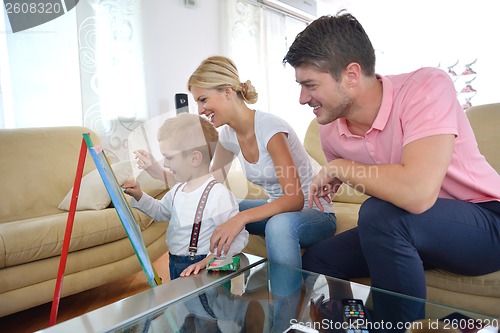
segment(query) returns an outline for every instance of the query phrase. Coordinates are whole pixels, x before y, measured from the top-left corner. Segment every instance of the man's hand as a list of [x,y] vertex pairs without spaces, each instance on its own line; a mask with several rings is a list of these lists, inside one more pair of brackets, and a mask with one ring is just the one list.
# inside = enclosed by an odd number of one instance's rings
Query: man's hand
[[327,203],[331,201],[330,195],[335,194],[342,182],[328,171],[326,166],[321,169],[321,170],[314,178],[310,186],[309,191],[309,208],[312,208],[313,202],[322,212],[324,209],[320,199],[324,199]]
[[239,213],[233,217],[226,222],[218,226],[211,237],[210,242],[210,251],[214,253],[217,248],[217,256],[221,256],[223,253],[227,254],[232,243],[237,235],[244,229],[245,225],[241,213]]

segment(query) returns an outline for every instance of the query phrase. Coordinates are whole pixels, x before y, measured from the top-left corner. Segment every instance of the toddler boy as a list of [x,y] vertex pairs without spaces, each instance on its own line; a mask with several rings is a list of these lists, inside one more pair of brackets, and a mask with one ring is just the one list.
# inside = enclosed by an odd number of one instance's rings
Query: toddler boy
[[[177,182],[161,200],[155,199],[142,191],[139,184],[134,181],[128,181],[123,185],[126,194],[132,195],[131,206],[140,210],[151,217],[156,221],[169,221],[166,237],[166,242],[169,249],[169,259],[170,279],[195,274],[205,268],[209,260],[216,255],[210,253],[210,238],[216,227],[225,222],[238,213],[238,204],[235,197],[223,184],[217,183],[209,171],[210,164],[218,139],[218,133],[214,126],[207,120],[197,115],[182,112],[175,117],[166,120],[159,130],[158,137],[160,151],[164,157],[164,165]],[[238,235],[226,255],[230,256],[241,252],[248,242],[248,232],[244,229]]]

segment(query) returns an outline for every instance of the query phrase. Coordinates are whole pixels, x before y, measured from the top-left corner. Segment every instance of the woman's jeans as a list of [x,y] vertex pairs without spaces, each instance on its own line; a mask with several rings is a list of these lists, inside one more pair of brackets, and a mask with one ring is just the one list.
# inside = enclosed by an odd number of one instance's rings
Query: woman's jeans
[[[433,207],[420,214],[412,214],[385,201],[372,197],[362,204],[359,214],[358,227],[350,230],[318,243],[308,249],[303,257],[303,267],[308,270],[343,279],[349,279],[370,276],[374,287],[392,291],[424,299],[426,298],[425,268],[436,267],[456,274],[473,276],[485,274],[500,270],[500,214],[493,211],[500,208],[500,203],[496,202],[489,204],[476,204],[458,200],[438,199]],[[411,318],[409,310],[407,320],[412,320],[420,318]]]
[[[298,301],[298,297],[302,283],[302,275],[299,270],[302,266],[301,248],[306,248],[324,239],[334,235],[336,228],[336,222],[334,213],[325,213],[315,209],[306,209],[299,211],[281,213],[264,220],[247,224],[245,229],[251,234],[265,236],[266,244],[270,266],[270,277],[271,289],[274,300],[275,314],[279,311],[279,320],[276,315],[273,330],[281,332],[289,326],[290,319],[295,318]],[[267,204],[266,200],[243,200],[239,205],[241,211]]]
[[[281,213],[264,220],[247,224],[245,229],[251,234],[260,235],[265,236],[269,261],[298,268],[302,268],[301,248],[306,248],[321,240],[334,235],[336,228],[336,222],[334,213],[325,213],[315,209],[306,209],[299,211]],[[264,200],[242,200],[239,205],[240,212],[242,211],[260,206],[268,202]]]

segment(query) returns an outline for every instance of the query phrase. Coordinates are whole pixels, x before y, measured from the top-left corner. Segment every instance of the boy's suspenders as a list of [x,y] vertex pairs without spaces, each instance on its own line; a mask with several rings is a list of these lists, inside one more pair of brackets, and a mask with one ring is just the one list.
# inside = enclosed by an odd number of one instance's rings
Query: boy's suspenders
[[[197,251],[198,238],[202,220],[204,210],[207,200],[210,191],[217,182],[215,179],[207,184],[207,185],[202,194],[199,201],[195,215],[189,246],[189,254],[190,260],[194,260],[195,255]],[[203,294],[198,295],[201,303],[204,308],[207,312],[211,316],[216,319],[216,316],[209,304],[205,293],[201,293]],[[173,204],[173,202],[178,191],[182,184],[176,188],[172,200]]]
[[[217,182],[214,178],[208,185],[207,185],[205,189],[200,198],[196,211],[192,229],[191,238],[189,244],[189,255],[191,260],[193,260],[195,255],[197,251],[198,238],[201,227],[202,217],[203,217],[203,213],[207,200],[210,191]],[[179,185],[176,189],[173,196],[172,201],[173,202],[177,193],[177,192],[182,185]]]

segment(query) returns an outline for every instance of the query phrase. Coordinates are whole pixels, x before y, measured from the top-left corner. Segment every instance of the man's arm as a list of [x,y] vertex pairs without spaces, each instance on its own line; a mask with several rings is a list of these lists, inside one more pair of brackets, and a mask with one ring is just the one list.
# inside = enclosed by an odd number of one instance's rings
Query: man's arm
[[392,203],[397,206],[412,213],[419,214],[430,208],[435,202],[438,197],[442,183],[452,158],[455,136],[451,134],[444,134],[422,138],[408,144],[403,148],[401,164],[368,165],[342,159],[333,160],[323,168],[313,182],[311,196],[322,197],[322,189],[327,185],[338,179],[367,194]]

